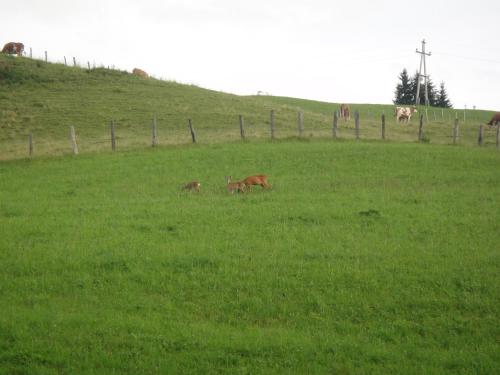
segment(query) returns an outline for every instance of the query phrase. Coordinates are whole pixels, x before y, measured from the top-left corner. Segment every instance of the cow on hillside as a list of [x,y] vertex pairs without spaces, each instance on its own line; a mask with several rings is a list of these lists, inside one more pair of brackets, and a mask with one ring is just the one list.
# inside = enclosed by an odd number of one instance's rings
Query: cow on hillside
[[5,44],[2,50],[2,53],[9,54],[17,54],[17,56],[22,56],[24,51],[24,43],[10,42]]
[[147,73],[144,71],[138,68],[134,68],[133,70],[133,74],[137,75],[138,76],[143,78],[147,78],[149,77]]
[[487,124],[490,128],[491,127],[500,123],[500,112],[498,112],[494,114],[491,119]]
[[407,123],[411,118],[412,114],[418,110],[414,107],[396,107],[395,110],[396,121],[398,122],[402,119],[405,119]]
[[346,104],[341,104],[340,107],[340,117],[345,121],[350,120],[350,110],[348,105]]

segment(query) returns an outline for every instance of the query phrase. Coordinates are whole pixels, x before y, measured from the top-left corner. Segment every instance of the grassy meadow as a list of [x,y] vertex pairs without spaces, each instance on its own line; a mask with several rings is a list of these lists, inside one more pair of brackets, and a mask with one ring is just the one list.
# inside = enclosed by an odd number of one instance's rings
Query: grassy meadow
[[[270,137],[270,111],[275,110],[276,138],[285,139],[297,136],[297,112],[302,111],[304,119],[304,138],[332,138],[333,111],[338,110],[339,104],[269,96],[238,96],[174,82],[140,78],[126,72],[98,68],[90,70],[24,58],[16,58],[0,54],[0,160],[24,158],[28,156],[28,135],[33,134],[34,157],[70,154],[69,128],[74,125],[80,153],[94,153],[111,149],[109,125],[112,119],[115,123],[117,149],[143,149],[151,145],[151,123],[154,115],[158,119],[158,145],[177,145],[192,142],[186,125],[191,118],[200,143],[208,144],[234,142],[240,140],[239,115],[243,116],[247,139],[259,141]],[[474,110],[464,110],[421,108],[419,113],[425,113],[425,133],[427,142],[439,144],[452,144],[452,129],[455,116],[459,118],[460,133],[459,144],[468,146],[477,145],[478,125],[490,119],[492,111]],[[361,139],[381,139],[381,114],[386,114],[386,139],[397,142],[416,142],[418,132],[418,116],[414,117],[409,125],[396,123],[393,115],[394,105],[351,104],[351,112],[360,111]],[[354,139],[354,120],[339,123],[338,136],[343,139]],[[489,147],[495,144],[495,130],[486,128],[485,133],[485,145]]]
[[[0,374],[77,374],[237,373],[420,374],[491,374],[500,372],[499,322],[500,154],[495,149],[392,142],[306,139],[300,140],[238,142],[164,147],[156,149],[5,161],[0,166]],[[273,189],[232,195],[225,192],[225,174],[237,179],[256,173],[267,173]],[[180,191],[180,185],[195,178],[202,182],[200,194]]]

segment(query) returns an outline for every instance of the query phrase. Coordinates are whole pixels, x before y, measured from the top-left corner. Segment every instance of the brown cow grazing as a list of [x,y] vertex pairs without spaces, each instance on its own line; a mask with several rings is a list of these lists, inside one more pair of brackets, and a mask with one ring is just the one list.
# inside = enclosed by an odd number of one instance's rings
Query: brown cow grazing
[[133,74],[137,75],[138,76],[143,78],[147,78],[149,77],[147,73],[144,71],[140,69],[136,68],[133,69]]
[[12,42],[8,42],[10,43],[5,44],[2,50],[2,53],[11,54],[17,54],[17,56],[22,56],[22,55],[24,51],[24,44],[20,43]]
[[341,104],[340,107],[340,117],[345,121],[350,120],[350,110],[348,105],[346,104]]
[[494,114],[491,119],[487,124],[490,128],[491,127],[500,123],[500,112],[498,112]]

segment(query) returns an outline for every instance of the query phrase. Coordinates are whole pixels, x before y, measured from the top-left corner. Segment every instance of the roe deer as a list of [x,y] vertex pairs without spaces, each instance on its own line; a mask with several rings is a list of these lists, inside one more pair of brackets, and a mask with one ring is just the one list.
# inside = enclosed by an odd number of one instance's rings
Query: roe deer
[[248,188],[251,192],[251,189],[252,185],[259,185],[263,188],[271,188],[271,185],[268,183],[266,175],[253,175],[255,176],[250,176],[244,179],[243,182]]
[[232,182],[231,181],[231,176],[226,176],[227,186],[227,190],[232,194],[235,192],[233,191],[237,191],[240,193],[244,193],[245,191],[245,185],[242,181]]
[[186,190],[199,192],[200,191],[200,187],[201,185],[199,181],[193,181],[186,184],[182,187],[182,190]]

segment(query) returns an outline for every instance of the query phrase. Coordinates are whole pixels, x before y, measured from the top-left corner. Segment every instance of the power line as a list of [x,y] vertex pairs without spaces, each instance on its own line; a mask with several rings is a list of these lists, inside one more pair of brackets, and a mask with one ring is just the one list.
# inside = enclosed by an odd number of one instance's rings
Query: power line
[[500,64],[500,60],[493,60],[485,58],[481,58],[466,56],[462,56],[448,53],[442,52],[434,52],[435,54],[447,56],[464,59],[476,61],[488,62],[491,63]]

